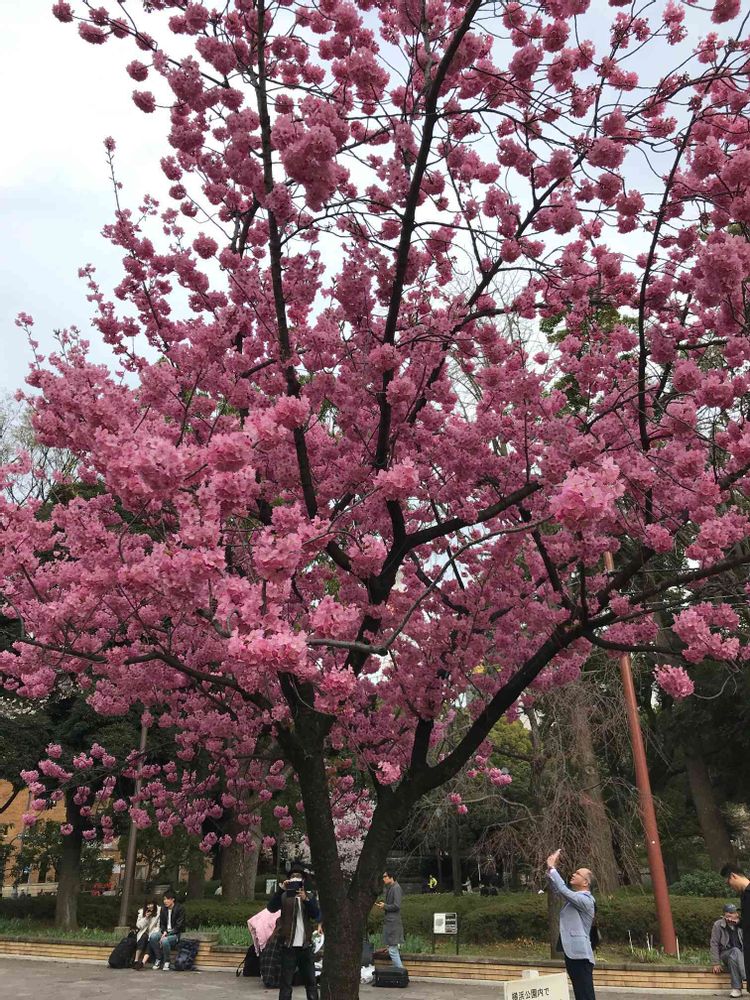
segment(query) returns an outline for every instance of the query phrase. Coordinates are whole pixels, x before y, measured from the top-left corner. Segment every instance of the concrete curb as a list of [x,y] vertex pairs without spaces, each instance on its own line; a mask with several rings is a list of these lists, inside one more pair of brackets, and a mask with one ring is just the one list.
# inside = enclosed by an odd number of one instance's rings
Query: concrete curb
[[[706,996],[726,996],[726,990],[687,989],[683,988],[669,990],[638,987],[606,986],[596,986],[596,992],[603,995],[612,994],[634,996],[647,996],[667,1000],[671,997],[688,995],[697,997]],[[424,985],[435,984],[461,987],[484,986],[499,987],[500,980],[466,979],[431,977],[419,977],[411,976],[410,981]],[[59,963],[103,967],[100,960],[12,954],[4,954],[0,956],[4,959],[27,962]],[[214,973],[235,973],[235,966],[214,966],[207,968],[194,970],[193,974]],[[472,1000],[469,995],[466,1000]]]

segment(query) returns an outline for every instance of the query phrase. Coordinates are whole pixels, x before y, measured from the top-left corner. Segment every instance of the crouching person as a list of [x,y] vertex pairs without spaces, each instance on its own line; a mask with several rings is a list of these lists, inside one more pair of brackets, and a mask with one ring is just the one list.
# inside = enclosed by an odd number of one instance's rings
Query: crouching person
[[153,968],[168,971],[170,967],[172,950],[179,943],[180,937],[185,928],[185,908],[176,901],[174,892],[170,890],[164,895],[159,917],[159,929],[153,932],[149,938],[149,951],[154,957]]
[[307,1000],[318,1000],[319,996],[317,986],[312,944],[313,931],[320,920],[320,910],[315,896],[306,890],[304,866],[296,863],[291,866],[288,879],[277,887],[276,891],[269,901],[267,909],[272,913],[281,911],[278,925],[282,946],[279,1000],[292,1000],[294,975],[298,969],[305,985]]
[[723,917],[713,923],[710,942],[710,952],[714,974],[721,974],[725,969],[730,973],[731,987],[730,997],[741,997],[742,985],[745,975],[745,969],[743,951],[743,932],[739,925],[739,914],[735,904],[726,904],[723,908]]

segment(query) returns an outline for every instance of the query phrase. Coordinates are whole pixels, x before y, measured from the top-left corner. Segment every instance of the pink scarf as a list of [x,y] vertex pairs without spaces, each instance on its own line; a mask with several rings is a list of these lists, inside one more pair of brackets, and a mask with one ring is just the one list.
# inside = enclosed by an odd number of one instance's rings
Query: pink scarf
[[280,912],[271,913],[265,908],[247,920],[248,928],[253,940],[254,945],[257,955],[262,952],[274,931],[277,922],[280,916]]

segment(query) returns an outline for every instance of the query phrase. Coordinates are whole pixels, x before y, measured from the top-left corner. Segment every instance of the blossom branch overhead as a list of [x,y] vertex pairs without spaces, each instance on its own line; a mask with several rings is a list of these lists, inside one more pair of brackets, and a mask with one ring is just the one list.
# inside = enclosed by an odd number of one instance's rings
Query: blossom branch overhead
[[[269,740],[299,782],[311,852],[330,867],[332,894],[342,885],[326,766],[343,754],[367,790],[366,831],[355,830],[362,855],[347,884],[349,903],[364,906],[370,869],[415,801],[477,761],[492,725],[530,689],[550,690],[575,679],[592,646],[660,651],[658,614],[670,607],[680,664],[664,657],[655,679],[674,695],[688,694],[690,665],[711,656],[735,666],[748,658],[729,595],[746,586],[750,455],[747,276],[750,271],[750,145],[747,20],[736,0],[717,0],[707,12],[681,0],[660,0],[643,8],[578,0],[372,4],[367,0],[234,0],[216,10],[188,0],[152,0],[136,13],[118,2],[55,2],[53,15],[91,45],[127,47],[134,112],[162,116],[165,142],[153,167],[168,189],[132,210],[123,187],[105,236],[122,254],[122,278],[110,294],[83,268],[94,334],[111,348],[125,377],[91,361],[83,338],[69,330],[58,353],[34,359],[27,395],[39,444],[75,456],[53,501],[14,503],[7,492],[16,466],[6,464],[0,511],[4,597],[24,625],[19,640],[0,659],[3,684],[21,696],[43,699],[65,673],[101,714],[120,715],[137,705],[180,733],[180,753],[210,752],[228,772]],[[261,768],[252,793],[276,775]]]

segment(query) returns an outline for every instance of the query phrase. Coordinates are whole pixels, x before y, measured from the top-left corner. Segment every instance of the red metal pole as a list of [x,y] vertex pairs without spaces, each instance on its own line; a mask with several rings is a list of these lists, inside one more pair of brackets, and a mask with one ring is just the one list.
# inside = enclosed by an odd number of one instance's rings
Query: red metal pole
[[[631,741],[636,781],[646,844],[648,860],[657,913],[661,943],[667,955],[677,955],[677,944],[659,835],[634,685],[629,654],[623,653],[619,660]],[[614,572],[614,562],[611,553],[605,553],[604,561],[607,572]]]

